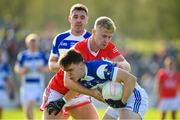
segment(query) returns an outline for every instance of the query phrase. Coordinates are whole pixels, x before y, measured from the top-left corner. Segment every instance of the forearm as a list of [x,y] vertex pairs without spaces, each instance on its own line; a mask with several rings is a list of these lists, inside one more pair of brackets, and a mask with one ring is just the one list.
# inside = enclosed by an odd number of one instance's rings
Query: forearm
[[129,76],[127,80],[124,82],[123,91],[122,100],[121,98],[122,102],[126,103],[129,97],[132,93],[135,87],[136,83],[136,77],[132,76]]
[[29,70],[30,69],[23,67],[18,66],[20,65],[15,65],[14,70],[16,73],[22,75],[26,74]]
[[68,101],[77,96],[78,95],[80,94],[74,91],[70,90],[64,95],[64,98]]
[[130,72],[131,70],[131,66],[130,65],[122,55],[120,55],[116,57],[110,60],[114,62],[112,63],[116,63],[117,65],[117,67],[121,68]]
[[45,73],[49,72],[49,67],[47,66],[42,66],[38,68],[40,72],[44,72]]
[[81,85],[77,82],[73,80],[67,80],[70,82],[66,82],[65,85],[66,87],[73,91],[75,91],[79,93],[91,96],[93,96],[92,91],[91,89],[85,88],[85,87]]

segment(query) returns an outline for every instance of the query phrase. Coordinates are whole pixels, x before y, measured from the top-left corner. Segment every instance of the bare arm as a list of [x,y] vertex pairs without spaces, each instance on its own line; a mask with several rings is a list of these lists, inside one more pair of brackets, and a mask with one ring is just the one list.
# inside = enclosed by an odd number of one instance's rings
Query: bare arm
[[135,87],[136,83],[136,77],[127,71],[120,68],[118,68],[116,80],[114,81],[118,82],[122,82],[123,84],[123,93],[121,101],[124,103],[126,103],[129,97],[133,91]]
[[50,55],[49,62],[48,61],[49,70],[53,72],[57,72],[59,70],[60,66],[58,63],[58,59],[60,58],[56,57],[55,57],[51,55]]
[[120,55],[110,60],[117,64],[117,67],[121,68],[130,72],[131,70],[131,66],[130,65],[122,55]]
[[49,72],[49,67],[47,66],[41,66],[37,69],[41,72],[42,72],[46,73]]
[[21,75],[23,75],[29,72],[30,71],[29,68],[25,67],[20,67],[16,62],[14,69],[15,72]]

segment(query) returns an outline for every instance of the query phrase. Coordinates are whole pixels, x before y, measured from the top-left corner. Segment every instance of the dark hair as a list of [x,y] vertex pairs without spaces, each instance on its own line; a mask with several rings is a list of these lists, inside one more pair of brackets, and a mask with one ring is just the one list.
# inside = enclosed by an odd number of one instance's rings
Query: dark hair
[[78,10],[80,11],[81,10],[86,12],[86,16],[88,13],[88,9],[85,5],[78,3],[79,4],[75,4],[71,7],[70,11],[70,15],[71,15],[73,11]]
[[75,49],[72,49],[67,52],[61,57],[59,62],[60,66],[61,66],[65,69],[66,68],[73,63],[73,64],[77,64],[78,63],[83,62],[83,58],[79,52],[74,50]]

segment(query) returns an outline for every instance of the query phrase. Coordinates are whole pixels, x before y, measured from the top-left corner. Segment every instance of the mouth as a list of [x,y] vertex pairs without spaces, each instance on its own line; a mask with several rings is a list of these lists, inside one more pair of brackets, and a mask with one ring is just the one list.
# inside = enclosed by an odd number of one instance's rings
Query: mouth
[[81,24],[77,24],[74,26],[80,27],[83,25]]

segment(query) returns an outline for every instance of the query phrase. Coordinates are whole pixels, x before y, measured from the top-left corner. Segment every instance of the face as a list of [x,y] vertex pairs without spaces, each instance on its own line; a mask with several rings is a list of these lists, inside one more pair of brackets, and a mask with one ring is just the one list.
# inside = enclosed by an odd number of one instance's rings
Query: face
[[78,35],[80,35],[84,32],[85,26],[86,25],[88,20],[88,16],[87,16],[85,11],[81,10],[74,10],[71,15],[70,15],[68,19],[71,25],[71,29],[73,34]]
[[27,43],[27,47],[31,50],[33,51],[38,49],[38,44],[39,46],[38,41],[39,40],[31,39],[33,40],[29,40]]
[[72,64],[68,66],[68,67],[63,70],[65,70],[72,80],[78,80],[82,77],[84,72],[83,71],[82,66],[83,68],[82,63],[78,63],[80,64]]
[[103,49],[107,47],[108,43],[111,41],[113,34],[113,32],[102,27],[103,28],[98,28],[98,27],[95,29],[93,29],[92,33],[95,40],[96,44],[99,49]]

